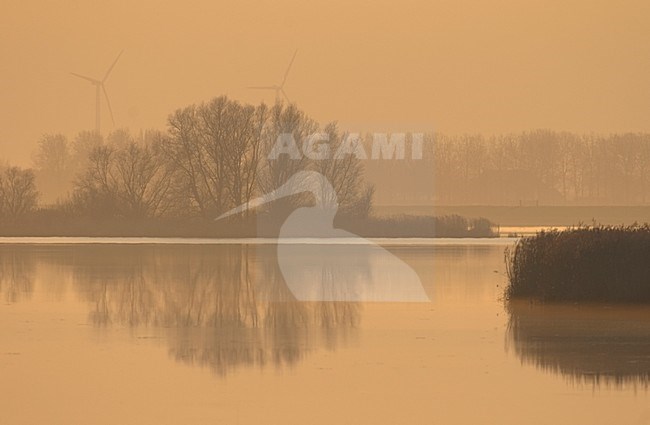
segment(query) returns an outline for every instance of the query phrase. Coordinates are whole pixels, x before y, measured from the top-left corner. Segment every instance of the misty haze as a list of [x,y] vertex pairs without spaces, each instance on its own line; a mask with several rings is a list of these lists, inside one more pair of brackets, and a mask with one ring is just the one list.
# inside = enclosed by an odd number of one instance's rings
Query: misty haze
[[269,2],[20,2],[9,0],[0,19],[0,115],[0,422],[10,424],[342,423],[559,424],[650,424],[650,119],[650,3],[639,1],[491,1]]

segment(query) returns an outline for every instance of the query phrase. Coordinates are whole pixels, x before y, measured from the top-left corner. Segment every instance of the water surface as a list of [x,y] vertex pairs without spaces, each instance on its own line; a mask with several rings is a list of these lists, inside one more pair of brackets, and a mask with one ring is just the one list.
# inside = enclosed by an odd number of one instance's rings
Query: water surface
[[[158,245],[148,240],[141,243],[57,243],[0,244],[0,408],[2,423],[21,424],[43,423],[154,424],[200,423],[279,424],[431,424],[503,424],[650,423],[650,406],[647,389],[650,366],[650,313],[644,308],[506,305],[500,300],[504,281],[503,249],[510,241],[454,241],[420,244],[413,241],[382,241],[418,273],[430,303],[297,302],[280,274],[274,244],[188,243]],[[358,275],[381,283],[370,258],[358,258]],[[316,255],[311,265],[323,263],[323,276],[332,276],[334,266]]]

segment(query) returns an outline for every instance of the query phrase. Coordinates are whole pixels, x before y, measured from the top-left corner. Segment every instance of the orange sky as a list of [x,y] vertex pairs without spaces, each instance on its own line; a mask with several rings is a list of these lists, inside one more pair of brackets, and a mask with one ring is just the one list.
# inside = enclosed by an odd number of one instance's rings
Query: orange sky
[[[68,75],[71,71],[100,78],[121,49],[126,49],[107,84],[118,127],[143,128],[164,127],[167,114],[179,107],[224,93],[245,102],[274,101],[274,93],[246,90],[246,86],[278,83],[295,48],[300,49],[285,88],[288,96],[319,121],[338,120],[346,129],[362,131],[418,131],[434,129],[449,133],[476,132],[494,133],[543,128],[584,132],[650,131],[650,1],[638,1],[358,1],[196,1],[162,5],[155,1],[51,2],[4,0],[0,20],[0,117],[0,157],[27,166],[37,138],[45,132],[73,133],[94,127],[94,89],[88,83]],[[104,133],[112,129],[105,103],[101,104]]]

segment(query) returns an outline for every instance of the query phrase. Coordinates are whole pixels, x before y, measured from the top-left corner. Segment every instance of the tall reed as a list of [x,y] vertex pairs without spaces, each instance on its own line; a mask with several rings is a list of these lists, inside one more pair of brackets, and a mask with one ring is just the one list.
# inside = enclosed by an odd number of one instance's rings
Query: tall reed
[[507,274],[509,282],[505,294],[507,299],[526,298],[544,301],[586,301],[631,302],[643,303],[650,302],[650,228],[648,224],[610,227],[609,226],[579,227],[561,231],[543,231],[534,236],[520,239],[514,247],[506,251]]

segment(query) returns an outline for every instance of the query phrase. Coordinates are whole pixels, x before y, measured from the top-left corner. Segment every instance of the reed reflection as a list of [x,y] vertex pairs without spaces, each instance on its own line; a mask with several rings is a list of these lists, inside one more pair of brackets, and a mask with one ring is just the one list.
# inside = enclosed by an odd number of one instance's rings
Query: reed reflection
[[650,381],[650,308],[641,306],[615,306],[591,305],[587,306],[565,305],[532,305],[527,302],[509,302],[508,307],[510,315],[507,336],[507,348],[511,347],[524,364],[531,364],[543,370],[564,376],[574,383],[618,388],[637,387],[647,388]]

